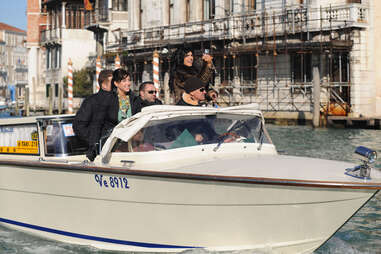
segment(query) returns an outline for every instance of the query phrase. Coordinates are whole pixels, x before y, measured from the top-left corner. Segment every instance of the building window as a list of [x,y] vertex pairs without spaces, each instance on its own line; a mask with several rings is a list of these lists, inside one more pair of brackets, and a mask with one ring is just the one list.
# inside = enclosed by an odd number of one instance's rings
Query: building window
[[66,15],[66,27],[69,29],[79,29],[83,28],[83,12],[82,7],[84,6],[77,4],[69,4],[71,5],[67,5],[66,10],[67,8]]
[[203,3],[203,19],[205,20],[214,19],[215,15],[215,0],[204,0]]
[[128,11],[128,0],[113,0],[113,4],[112,6],[114,11]]
[[248,4],[247,2],[248,7],[248,11],[252,11],[256,10],[256,0],[248,0]]
[[46,84],[46,97],[49,98],[50,94],[50,89],[51,85],[50,84]]
[[55,97],[58,97],[59,93],[59,84],[57,83],[56,82],[54,90],[55,94]]
[[311,63],[312,59],[312,54],[310,53],[296,53],[292,55],[291,56],[292,68],[291,73],[292,71],[292,78],[293,82],[311,82],[312,78],[312,72],[311,74],[312,67]]
[[51,67],[51,48],[47,48],[46,51],[46,69],[50,69]]
[[349,63],[349,57],[348,53],[344,52],[343,53],[339,52],[340,53],[335,53],[333,54],[332,65],[332,72],[331,77],[332,77],[331,81],[336,82],[349,82],[350,77],[349,76],[349,72],[350,68]]
[[230,1],[229,4],[229,9],[230,13],[234,13],[235,9],[235,5],[234,7],[235,1],[233,0],[227,0]]
[[170,0],[169,3],[169,13],[168,18],[169,16],[168,24],[174,24],[175,15],[174,10],[174,0]]
[[102,21],[108,21],[108,0],[99,0],[99,20]]
[[245,81],[245,83],[249,82],[250,83],[258,78],[255,76],[257,75],[256,70],[256,58],[255,54],[244,54],[239,56],[239,73],[241,82]]
[[190,0],[186,0],[186,22],[189,22],[190,20]]

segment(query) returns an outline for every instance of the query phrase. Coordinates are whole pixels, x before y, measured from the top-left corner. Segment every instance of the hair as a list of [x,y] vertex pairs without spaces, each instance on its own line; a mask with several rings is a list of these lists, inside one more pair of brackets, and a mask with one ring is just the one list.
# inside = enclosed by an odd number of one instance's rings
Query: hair
[[175,58],[175,64],[179,66],[180,65],[184,64],[184,59],[189,52],[193,52],[191,53],[194,54],[193,50],[191,48],[184,46],[184,47],[177,50]]
[[131,74],[127,71],[123,69],[119,68],[120,69],[117,69],[113,71],[112,86],[113,90],[115,87],[115,82],[119,82],[124,79],[128,77],[131,77]]
[[103,70],[99,73],[98,82],[99,86],[102,87],[102,84],[108,77],[113,76],[113,71],[111,70],[109,70],[105,69],[107,70]]
[[189,47],[185,46],[181,48],[178,48],[174,53],[171,58],[171,67],[170,74],[169,87],[171,92],[175,91],[174,90],[174,83],[173,85],[174,79],[173,81],[175,73],[178,68],[184,65],[184,59],[187,53],[192,52],[192,54],[194,54],[193,50]]
[[139,87],[139,92],[144,91],[147,85],[152,84],[150,85],[154,85],[154,82],[152,81],[144,81],[146,82],[141,83]]

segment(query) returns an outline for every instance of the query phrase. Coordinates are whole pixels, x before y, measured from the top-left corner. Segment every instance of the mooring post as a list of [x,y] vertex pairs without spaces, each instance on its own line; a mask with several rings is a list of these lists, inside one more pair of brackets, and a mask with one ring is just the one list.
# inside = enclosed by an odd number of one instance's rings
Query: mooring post
[[320,126],[319,121],[320,123],[320,77],[319,68],[316,66],[314,66],[313,69],[313,127],[317,128],[318,127]]
[[29,116],[30,112],[30,106],[29,102],[30,92],[29,87],[26,87],[25,90],[24,105],[24,114],[25,116]]

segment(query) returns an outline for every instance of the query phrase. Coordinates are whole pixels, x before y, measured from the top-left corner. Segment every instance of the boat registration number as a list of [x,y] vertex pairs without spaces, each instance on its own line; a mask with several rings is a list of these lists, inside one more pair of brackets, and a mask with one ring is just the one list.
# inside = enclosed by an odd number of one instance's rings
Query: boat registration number
[[129,189],[131,187],[128,185],[128,181],[126,177],[109,176],[105,176],[101,174],[95,174],[94,178],[96,183],[99,184],[100,187],[111,188]]

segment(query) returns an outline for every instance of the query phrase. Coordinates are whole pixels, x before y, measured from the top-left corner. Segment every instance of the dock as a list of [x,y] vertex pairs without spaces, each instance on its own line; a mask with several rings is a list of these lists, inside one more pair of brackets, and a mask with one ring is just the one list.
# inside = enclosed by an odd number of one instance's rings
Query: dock
[[337,116],[328,116],[327,121],[328,126],[333,127],[340,128],[351,128],[372,129],[381,129],[381,116],[379,117],[374,118],[366,117],[359,117]]
[[[377,117],[362,117],[340,116],[328,116],[320,115],[320,127],[337,128],[347,128],[370,129],[381,129],[381,116]],[[309,112],[263,112],[266,123],[280,125],[312,125],[312,120],[313,114]]]

